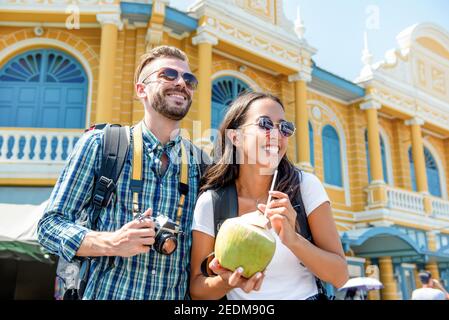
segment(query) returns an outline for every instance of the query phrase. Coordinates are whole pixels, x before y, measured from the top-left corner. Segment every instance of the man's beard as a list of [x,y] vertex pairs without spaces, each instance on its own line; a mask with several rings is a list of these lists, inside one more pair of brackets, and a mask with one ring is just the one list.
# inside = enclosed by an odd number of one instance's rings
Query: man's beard
[[184,107],[180,106],[175,103],[171,104],[166,101],[166,92],[174,92],[175,90],[170,89],[163,91],[159,91],[152,96],[152,101],[150,100],[151,107],[152,107],[160,114],[164,116],[169,119],[177,121],[181,120],[185,117],[189,110],[193,100],[189,97],[188,93],[183,90],[176,90],[178,91],[184,93],[187,97],[187,105]]

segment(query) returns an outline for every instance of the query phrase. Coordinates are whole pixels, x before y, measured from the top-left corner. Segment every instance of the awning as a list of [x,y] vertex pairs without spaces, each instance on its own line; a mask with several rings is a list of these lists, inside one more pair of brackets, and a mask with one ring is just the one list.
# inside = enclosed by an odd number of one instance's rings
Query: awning
[[10,258],[18,260],[36,260],[51,263],[48,255],[42,249],[37,240],[37,225],[39,220],[42,216],[48,201],[46,201],[39,205],[0,204],[0,258]]
[[393,227],[372,227],[368,228],[364,228],[347,231],[341,233],[341,238],[345,251],[351,249],[356,256],[368,258],[375,258],[387,256],[392,257],[408,258],[410,261],[426,263],[430,261],[444,262],[449,260],[449,252],[443,252],[441,251],[433,252],[425,248],[419,247],[417,243],[410,237],[406,234]]

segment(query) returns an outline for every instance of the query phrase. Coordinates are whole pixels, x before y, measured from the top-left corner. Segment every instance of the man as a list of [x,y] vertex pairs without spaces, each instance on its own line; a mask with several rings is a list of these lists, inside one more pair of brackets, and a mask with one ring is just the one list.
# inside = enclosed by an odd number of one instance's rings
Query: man
[[422,288],[415,289],[412,294],[412,300],[449,300],[449,294],[439,282],[438,280],[432,278],[430,271],[424,271],[419,273],[419,277],[422,284]]
[[[178,190],[182,138],[179,134],[180,120],[187,114],[192,102],[192,96],[198,82],[190,70],[187,56],[177,48],[162,45],[142,56],[141,62],[136,70],[134,84],[137,96],[143,104],[145,112],[142,122],[143,152],[142,175],[143,187],[139,199],[140,212],[144,212],[144,219],[137,219],[133,213],[133,197],[131,186],[133,148],[132,143],[112,202],[100,213],[95,231],[76,222],[84,216],[91,218],[94,208],[91,198],[94,185],[101,163],[104,132],[100,130],[93,130],[85,134],[77,144],[54,188],[44,215],[38,224],[38,238],[43,247],[70,262],[77,257],[94,257],[83,299],[182,299],[186,298],[190,263],[191,236],[190,231],[200,175],[198,166],[189,166],[188,190],[180,219],[180,229],[184,232],[177,236],[178,246],[172,255],[165,255],[151,249],[155,241],[155,224],[149,216],[166,215],[175,222],[180,194]],[[131,130],[131,140],[136,130],[134,126]],[[189,152],[189,162],[192,163],[192,156]]]

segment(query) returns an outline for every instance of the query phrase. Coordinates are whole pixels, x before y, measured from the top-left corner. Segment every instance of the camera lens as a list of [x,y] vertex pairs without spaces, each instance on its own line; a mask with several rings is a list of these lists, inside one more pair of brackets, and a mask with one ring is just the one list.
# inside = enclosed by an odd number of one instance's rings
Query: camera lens
[[171,233],[167,232],[160,232],[156,237],[154,245],[155,250],[161,254],[170,255],[176,250],[177,246],[177,240],[176,236]]

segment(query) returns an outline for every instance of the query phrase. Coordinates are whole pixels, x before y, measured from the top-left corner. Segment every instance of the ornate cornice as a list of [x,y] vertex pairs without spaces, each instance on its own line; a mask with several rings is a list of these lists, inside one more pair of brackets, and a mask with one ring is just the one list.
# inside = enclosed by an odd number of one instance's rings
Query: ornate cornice
[[102,13],[96,15],[97,21],[103,26],[107,24],[113,24],[117,26],[119,30],[122,30],[123,26],[123,22],[122,21],[119,13]]
[[404,121],[405,125],[409,126],[413,125],[417,125],[421,126],[424,125],[425,121],[422,119],[418,117],[414,117],[408,120]]
[[214,36],[211,32],[208,32],[206,28],[202,27],[199,27],[197,31],[197,35],[196,36],[192,38],[192,43],[193,45],[197,45],[203,43],[208,43],[214,46],[218,44],[218,38]]

